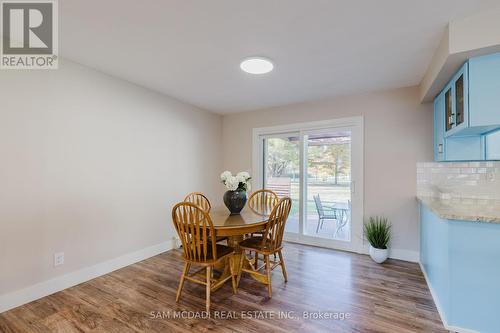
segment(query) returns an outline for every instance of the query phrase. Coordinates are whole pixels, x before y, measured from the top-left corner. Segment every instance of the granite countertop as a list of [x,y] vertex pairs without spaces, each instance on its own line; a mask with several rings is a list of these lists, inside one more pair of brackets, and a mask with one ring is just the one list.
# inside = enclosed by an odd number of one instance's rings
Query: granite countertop
[[438,216],[443,219],[470,221],[477,222],[500,223],[500,200],[459,198],[445,199],[434,197],[417,196],[417,199],[432,210]]

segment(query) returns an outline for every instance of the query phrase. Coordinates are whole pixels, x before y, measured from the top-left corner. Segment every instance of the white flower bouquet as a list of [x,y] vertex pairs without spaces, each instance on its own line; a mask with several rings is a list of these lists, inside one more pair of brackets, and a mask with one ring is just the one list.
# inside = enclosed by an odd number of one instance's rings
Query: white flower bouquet
[[250,190],[250,183],[251,177],[249,173],[244,171],[239,173],[234,177],[230,171],[224,171],[220,177],[222,182],[225,186],[227,190],[231,191],[235,191],[239,189],[241,190],[248,191]]

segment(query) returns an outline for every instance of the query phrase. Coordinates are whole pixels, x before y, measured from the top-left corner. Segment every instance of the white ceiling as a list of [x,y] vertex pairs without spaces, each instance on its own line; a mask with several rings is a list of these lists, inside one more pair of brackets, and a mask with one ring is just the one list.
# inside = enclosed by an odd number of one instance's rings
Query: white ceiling
[[[498,0],[256,0],[249,1],[236,0],[59,0],[60,24],[60,51],[62,56],[208,110],[223,114],[292,103],[330,96],[416,85],[421,79],[448,22],[452,19],[469,15],[494,5]],[[268,75],[252,76],[239,70],[239,62],[252,54],[272,58],[276,69]]]

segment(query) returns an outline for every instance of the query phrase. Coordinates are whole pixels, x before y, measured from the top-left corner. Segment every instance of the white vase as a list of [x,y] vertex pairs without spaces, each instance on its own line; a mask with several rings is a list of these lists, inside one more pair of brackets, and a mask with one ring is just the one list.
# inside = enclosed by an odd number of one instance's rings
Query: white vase
[[370,256],[374,261],[378,263],[382,263],[388,258],[389,250],[387,249],[377,249],[370,245],[369,248],[369,252]]

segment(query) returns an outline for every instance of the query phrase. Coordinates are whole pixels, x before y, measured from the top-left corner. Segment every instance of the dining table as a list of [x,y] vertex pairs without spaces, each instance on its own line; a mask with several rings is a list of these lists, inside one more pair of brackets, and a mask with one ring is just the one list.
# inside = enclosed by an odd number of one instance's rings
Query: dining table
[[[265,230],[269,221],[269,216],[271,212],[266,210],[254,210],[247,206],[238,214],[230,214],[229,210],[225,207],[215,207],[210,210],[209,214],[217,237],[227,237],[227,245],[234,249],[234,254],[226,261],[215,267],[223,272],[217,280],[222,280],[231,275],[231,270],[229,265],[232,265],[235,276],[239,273],[241,256],[244,256],[243,251],[239,247],[239,243],[244,239],[245,235],[249,235],[253,233],[260,232]],[[250,259],[246,255],[243,261],[243,268],[254,269],[254,262],[255,258]],[[262,282],[263,276],[249,273],[251,277]]]

